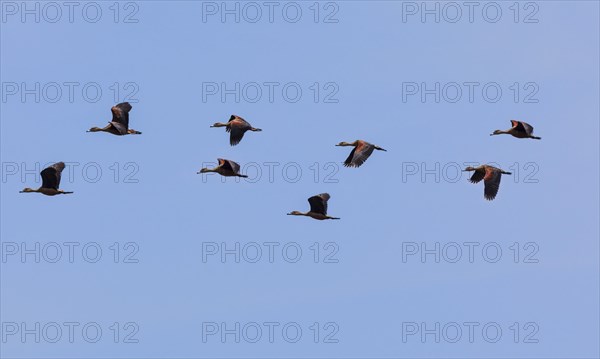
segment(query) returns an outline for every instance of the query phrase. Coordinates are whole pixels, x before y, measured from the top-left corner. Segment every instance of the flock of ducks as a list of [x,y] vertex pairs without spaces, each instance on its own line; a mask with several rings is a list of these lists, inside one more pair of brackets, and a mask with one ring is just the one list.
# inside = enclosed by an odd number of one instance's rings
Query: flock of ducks
[[[127,102],[116,104],[111,108],[112,120],[103,128],[93,127],[86,132],[106,132],[117,136],[130,135],[138,135],[142,133],[129,127],[129,113],[133,107]],[[469,181],[476,184],[484,180],[484,198],[491,201],[495,198],[498,192],[502,174],[512,175],[510,173],[489,165],[482,165],[478,167],[468,167],[462,171],[474,172]],[[59,189],[61,174],[65,167],[64,162],[58,162],[41,171],[42,185],[38,189],[26,188],[19,193],[41,193],[48,196],[73,193]],[[345,161],[343,166],[358,168],[370,157],[374,150],[385,151],[385,149],[362,140],[357,140],[353,142],[340,142],[335,146],[347,146],[354,147]],[[218,122],[209,127],[214,128],[225,127],[230,136],[230,145],[235,146],[239,144],[247,131],[258,132],[263,130],[254,127],[240,116],[232,115],[227,123]],[[317,220],[336,219],[341,219],[327,215],[327,204],[330,196],[327,192],[309,198],[310,209],[308,212],[292,211],[287,215],[307,216]],[[504,134],[508,134],[520,139],[527,138],[540,140],[540,137],[533,136],[533,127],[527,123],[521,121],[511,120],[512,127],[507,130],[496,130],[489,136]],[[198,173],[214,172],[227,177],[249,177],[239,173],[240,165],[233,161],[219,158],[217,167],[211,169],[203,167]]]

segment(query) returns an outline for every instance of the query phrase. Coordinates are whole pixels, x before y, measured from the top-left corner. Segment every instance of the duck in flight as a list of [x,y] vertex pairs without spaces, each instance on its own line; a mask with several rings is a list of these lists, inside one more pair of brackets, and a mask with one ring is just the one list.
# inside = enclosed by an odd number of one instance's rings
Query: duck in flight
[[527,123],[521,121],[511,120],[512,127],[506,131],[500,130],[495,130],[490,136],[502,134],[509,134],[517,138],[530,138],[534,139],[541,140],[541,137],[533,136],[533,132],[534,128]]
[[125,103],[120,103],[112,107],[111,110],[113,116],[112,119],[106,127],[102,128],[97,127],[93,127],[86,132],[107,132],[118,136],[134,134],[139,134],[143,133],[129,128],[129,113],[133,107],[127,102],[123,102]]
[[321,193],[323,194],[316,195],[309,198],[308,201],[310,205],[310,211],[305,213],[298,211],[292,211],[287,215],[307,216],[317,220],[334,219],[340,219],[340,218],[328,216],[327,213],[327,203],[331,196],[327,193]]
[[235,115],[232,115],[227,123],[222,123],[218,122],[209,127],[226,127],[226,132],[230,132],[230,145],[234,146],[240,143],[245,133],[249,130],[255,132],[259,132],[263,130],[261,129],[252,127],[247,121],[240,117]]
[[507,172],[495,167],[488,165],[482,165],[478,167],[468,167],[463,171],[475,171],[469,180],[472,183],[479,183],[482,179],[484,182],[484,198],[489,201],[493,200],[496,196],[498,192],[502,174],[512,175],[512,172]]
[[52,196],[60,194],[71,194],[74,192],[67,192],[59,189],[60,182],[61,178],[61,173],[65,167],[65,164],[62,162],[58,162],[42,170],[40,174],[42,178],[42,185],[39,189],[25,188],[19,193],[41,193],[48,196]]
[[354,167],[358,168],[367,160],[374,150],[388,151],[378,146],[374,145],[362,140],[357,140],[351,143],[345,142],[340,142],[335,146],[353,146],[354,148],[344,163],[344,166],[349,167]]
[[218,161],[219,165],[216,167],[211,169],[207,168],[202,168],[197,174],[203,173],[214,172],[226,177],[238,177],[247,178],[247,175],[243,175],[239,173],[240,168],[239,164],[233,161],[219,158]]

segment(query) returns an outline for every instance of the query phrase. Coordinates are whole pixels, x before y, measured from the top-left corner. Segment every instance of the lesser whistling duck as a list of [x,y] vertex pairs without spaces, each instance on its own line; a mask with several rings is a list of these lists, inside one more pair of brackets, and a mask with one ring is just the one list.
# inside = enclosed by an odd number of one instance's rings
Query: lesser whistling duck
[[495,130],[490,136],[502,134],[509,134],[517,138],[530,138],[534,139],[541,140],[541,137],[533,136],[533,132],[534,128],[527,123],[521,121],[511,120],[512,127],[506,131],[500,130]]
[[216,167],[211,169],[207,168],[202,168],[197,174],[203,173],[214,172],[226,177],[239,177],[246,178],[249,176],[245,175],[239,174],[240,166],[239,164],[233,161],[219,158],[218,161],[219,165]]
[[60,182],[61,178],[61,173],[65,167],[65,164],[62,162],[58,162],[42,170],[40,174],[42,178],[42,185],[39,189],[25,188],[19,193],[41,193],[48,196],[52,196],[60,194],[71,194],[74,192],[67,192],[59,189]]
[[123,102],[125,103],[120,103],[112,107],[111,110],[113,116],[112,119],[107,126],[103,128],[95,127],[90,128],[87,132],[107,132],[118,136],[134,134],[141,134],[141,132],[135,130],[128,127],[129,123],[129,113],[132,107],[128,102]]
[[472,183],[478,183],[482,180],[484,180],[484,198],[489,201],[493,200],[496,196],[498,192],[502,174],[506,174],[511,175],[511,172],[507,172],[495,167],[488,165],[482,165],[478,167],[473,167],[469,166],[463,171],[474,171],[474,173],[469,180]]
[[354,148],[344,163],[344,166],[349,167],[354,167],[358,168],[367,160],[374,150],[388,151],[378,146],[374,145],[362,140],[357,140],[351,143],[345,142],[340,142],[335,146],[354,146]]
[[247,121],[240,117],[235,115],[232,115],[227,123],[222,123],[218,122],[209,127],[226,127],[226,132],[230,132],[230,145],[234,146],[240,143],[246,131],[260,132],[262,129],[252,127]]
[[327,213],[327,203],[331,196],[327,193],[323,193],[318,195],[313,196],[308,199],[310,206],[310,211],[305,213],[298,211],[292,211],[287,215],[307,216],[317,220],[334,219],[340,219],[340,218],[328,216]]

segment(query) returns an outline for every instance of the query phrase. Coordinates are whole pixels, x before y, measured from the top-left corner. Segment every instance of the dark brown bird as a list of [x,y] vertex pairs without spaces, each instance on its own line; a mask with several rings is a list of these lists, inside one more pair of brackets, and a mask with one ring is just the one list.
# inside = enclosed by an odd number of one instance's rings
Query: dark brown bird
[[472,183],[478,183],[482,180],[484,180],[484,196],[486,200],[493,200],[496,196],[498,192],[502,174],[506,174],[511,175],[511,172],[507,172],[495,167],[488,165],[482,165],[478,167],[468,167],[463,171],[474,171],[474,173],[469,180]]
[[341,219],[336,217],[331,217],[327,215],[327,203],[331,196],[327,193],[323,193],[318,195],[313,196],[308,199],[310,206],[310,211],[305,213],[298,211],[293,211],[287,214],[289,215],[308,216],[314,219],[320,220],[331,219]]
[[255,132],[259,132],[263,130],[261,129],[252,127],[249,123],[242,118],[232,114],[227,124],[218,122],[209,127],[226,127],[226,132],[230,132],[230,145],[233,146],[237,145],[242,139],[245,133],[249,130]]
[[219,165],[216,167],[211,169],[207,168],[203,168],[197,173],[200,174],[200,173],[215,172],[223,176],[228,177],[239,177],[246,178],[249,176],[245,175],[239,174],[240,166],[239,164],[233,161],[219,158],[218,161]]
[[42,178],[42,185],[39,189],[25,188],[19,193],[30,193],[34,192],[41,193],[48,196],[52,196],[60,194],[71,194],[74,192],[66,192],[59,189],[60,182],[61,178],[61,173],[65,167],[65,165],[63,162],[59,162],[42,170],[40,174]]
[[512,127],[506,131],[500,130],[495,130],[490,136],[502,134],[509,134],[517,138],[530,138],[534,139],[541,140],[541,137],[533,136],[533,132],[534,128],[527,123],[521,121],[511,120]]
[[107,132],[119,136],[133,134],[140,134],[142,133],[133,129],[129,129],[129,113],[132,107],[128,102],[123,102],[125,103],[120,103],[112,107],[111,110],[113,116],[112,119],[106,127],[102,128],[97,127],[93,127],[86,132]]
[[354,146],[354,148],[344,163],[344,166],[349,167],[359,167],[367,160],[374,150],[387,151],[387,150],[362,140],[357,140],[351,143],[345,142],[340,142],[335,146]]

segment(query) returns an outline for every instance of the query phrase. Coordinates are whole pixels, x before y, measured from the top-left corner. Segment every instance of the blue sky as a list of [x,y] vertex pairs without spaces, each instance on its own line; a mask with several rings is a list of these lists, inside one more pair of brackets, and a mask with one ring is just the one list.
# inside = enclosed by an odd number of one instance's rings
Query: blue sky
[[[253,357],[515,357],[591,358],[599,356],[599,100],[599,9],[597,1],[567,1],[477,3],[470,21],[467,7],[459,3],[461,16],[445,3],[439,3],[439,23],[417,3],[388,1],[299,2],[239,3],[239,19],[222,13],[237,2],[155,1],[76,3],[70,19],[68,4],[53,5],[2,1],[1,35],[1,274],[2,356],[10,358]],[[471,163],[496,163],[514,175],[504,177],[495,201],[484,201],[482,185],[469,184],[467,175],[456,171]],[[56,161],[68,162],[60,188],[74,191],[74,195],[53,197],[17,193],[24,187],[39,187],[37,171]],[[110,121],[110,106],[124,100],[131,101],[130,126],[144,134],[121,137],[84,131]],[[341,166],[351,148],[334,147],[337,142],[364,139],[388,150],[374,153],[359,170]],[[225,130],[208,128],[212,123],[225,120],[236,113],[264,131],[247,134],[238,146],[230,148]],[[197,170],[220,157],[235,160],[251,178],[242,180],[196,175]],[[284,215],[291,210],[308,210],[308,196],[330,192],[329,213],[341,221],[321,221]],[[541,141],[489,136],[494,129],[507,129],[514,118],[533,124]],[[215,333],[214,323],[234,330],[239,322],[239,344],[233,334]],[[239,264],[232,253],[221,259],[221,249],[234,249],[239,246]],[[432,253],[420,258],[421,250],[439,248],[439,264]],[[421,331],[438,328],[439,340]],[[421,92],[437,88],[440,100]],[[75,328],[70,342],[68,326]]]

